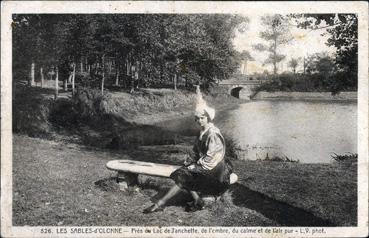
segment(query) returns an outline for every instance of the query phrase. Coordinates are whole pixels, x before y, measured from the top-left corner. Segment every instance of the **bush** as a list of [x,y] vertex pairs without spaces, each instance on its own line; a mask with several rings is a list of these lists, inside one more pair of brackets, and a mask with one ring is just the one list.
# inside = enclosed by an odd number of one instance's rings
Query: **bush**
[[77,72],[75,76],[75,83],[79,86],[77,87],[88,88],[93,88],[97,89],[100,88],[101,80],[101,76],[99,75],[93,75],[93,77],[90,73],[86,72]]
[[286,156],[273,156],[269,157],[268,154],[267,155],[263,161],[267,161],[280,162],[286,162],[299,163],[299,160],[291,159]]
[[[330,91],[335,94],[341,91],[357,91],[358,87],[357,76],[353,76],[353,75],[342,72],[338,72],[340,73],[337,73],[328,77],[327,82]],[[355,79],[352,78],[355,77]]]
[[348,153],[340,155],[339,155],[335,153],[333,154],[335,155],[331,155],[331,157],[335,162],[342,163],[357,163],[358,158],[358,154],[354,153]]
[[115,119],[126,122],[134,117],[138,114],[148,114],[162,112],[173,111],[179,108],[189,108],[193,105],[195,94],[190,92],[179,90],[176,91],[167,89],[146,89],[135,91],[132,93],[121,92],[113,93],[106,93],[102,96],[100,90],[88,88],[79,88],[76,93],[73,99],[73,106],[75,111],[78,112],[78,120],[81,120],[86,123],[92,122],[93,126],[100,120],[108,120]]
[[101,116],[106,113],[106,108],[104,107],[105,105],[103,102],[109,98],[110,98],[110,94],[106,94],[102,95],[100,90],[95,89],[83,88],[79,88],[73,99],[73,106],[78,113],[79,113],[79,117],[82,119],[89,119],[94,117]]
[[24,134],[34,137],[48,138],[51,134],[52,126],[49,122],[49,114],[54,100],[50,98],[46,98],[41,95],[42,89],[29,87],[19,84],[15,93],[13,100],[13,116],[12,120],[13,126],[13,131],[17,133]]
[[71,100],[63,98],[60,98],[52,104],[49,117],[50,122],[52,122],[54,126],[63,127],[70,127],[68,128],[75,127],[78,123],[78,114],[73,105]]
[[342,72],[337,72],[337,73],[328,75],[318,74],[320,73],[301,75],[303,74],[283,74],[275,76],[271,76],[267,78],[266,82],[256,88],[256,92],[261,91],[273,92],[276,91],[285,91],[308,92],[328,92],[337,93],[340,91],[357,91],[357,81],[353,80],[351,76],[346,73]]
[[233,160],[238,160],[239,158],[237,151],[239,150],[239,147],[235,139],[231,138],[232,137],[225,136],[225,140],[226,152],[225,154],[226,158],[227,158],[232,161]]

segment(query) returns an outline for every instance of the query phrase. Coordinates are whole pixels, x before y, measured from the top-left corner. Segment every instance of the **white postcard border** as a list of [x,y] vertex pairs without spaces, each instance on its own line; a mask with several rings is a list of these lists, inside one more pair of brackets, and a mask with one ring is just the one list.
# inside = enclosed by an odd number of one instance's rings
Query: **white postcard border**
[[[368,99],[368,6],[367,2],[279,2],[199,2],[139,1],[135,2],[101,1],[24,1],[1,2],[1,117],[1,232],[4,237],[23,237],[27,236],[50,237],[50,234],[41,234],[40,229],[55,229],[59,227],[12,227],[12,108],[12,67],[11,63],[12,55],[11,17],[12,13],[228,13],[252,15],[253,12],[276,13],[357,13],[359,21],[359,62],[358,121],[358,152],[359,156],[358,169],[358,227],[332,227],[324,228],[326,233],[322,235],[315,235],[299,233],[293,237],[365,237],[368,233]],[[194,234],[137,234],[129,232],[123,232],[124,237],[174,237],[206,237],[210,236],[215,237],[260,237],[260,234],[224,234],[218,233]],[[52,237],[91,237],[91,234],[59,234]],[[123,234],[114,234],[100,233],[92,236],[97,237],[121,237]],[[280,235],[269,233],[262,233],[262,237],[275,237]],[[273,227],[254,227],[258,229],[273,229]],[[129,230],[136,227],[120,227],[124,230]],[[155,229],[158,227],[140,227],[144,229]],[[280,227],[284,229],[301,229],[297,228]],[[242,227],[236,228],[232,227],[228,229],[242,229]],[[65,227],[69,230],[73,227]],[[98,229],[102,227],[91,227]],[[289,236],[281,234],[284,237]]]

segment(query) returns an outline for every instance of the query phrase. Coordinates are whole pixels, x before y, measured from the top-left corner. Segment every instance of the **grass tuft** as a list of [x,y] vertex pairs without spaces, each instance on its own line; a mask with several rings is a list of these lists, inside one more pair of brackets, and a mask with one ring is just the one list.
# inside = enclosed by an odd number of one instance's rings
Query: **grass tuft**
[[229,137],[225,135],[224,138],[225,136],[226,151],[225,156],[226,154],[226,158],[228,158],[233,161],[233,160],[237,160],[241,158],[239,158],[239,153],[238,151],[240,150],[236,140],[234,138],[230,137]]
[[264,161],[282,162],[288,162],[297,163],[300,161],[298,160],[292,159],[286,156],[270,156],[269,158],[268,152],[266,156],[263,160]]
[[356,153],[348,153],[340,155],[339,155],[335,153],[333,154],[335,155],[331,155],[331,157],[335,162],[342,163],[357,163],[358,158],[358,154]]
[[97,188],[101,190],[106,192],[108,191],[112,192],[119,191],[119,186],[116,180],[116,177],[111,177],[97,181],[94,183],[96,187]]

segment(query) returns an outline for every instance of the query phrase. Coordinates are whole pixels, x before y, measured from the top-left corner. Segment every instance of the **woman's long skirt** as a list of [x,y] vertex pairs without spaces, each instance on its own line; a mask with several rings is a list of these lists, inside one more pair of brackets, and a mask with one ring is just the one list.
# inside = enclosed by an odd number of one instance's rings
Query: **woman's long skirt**
[[195,191],[200,193],[203,195],[220,195],[224,193],[228,189],[230,185],[229,181],[229,177],[232,172],[231,165],[227,164],[223,159],[216,167],[211,170],[207,170],[203,169],[200,165],[196,164],[194,169],[190,169],[186,166],[181,167],[173,172],[169,177],[174,180],[177,185],[182,188],[191,191]]

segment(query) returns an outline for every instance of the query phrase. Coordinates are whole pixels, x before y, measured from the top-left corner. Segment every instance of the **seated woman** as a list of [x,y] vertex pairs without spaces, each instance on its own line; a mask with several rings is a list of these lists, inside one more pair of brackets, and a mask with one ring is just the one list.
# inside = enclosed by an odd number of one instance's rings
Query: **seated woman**
[[204,203],[199,194],[218,195],[222,194],[229,188],[230,182],[230,175],[232,172],[232,166],[230,162],[225,159],[225,142],[223,137],[219,130],[212,122],[215,115],[215,110],[206,105],[206,103],[202,98],[201,94],[198,89],[198,94],[195,115],[195,121],[200,125],[201,129],[199,137],[196,140],[194,147],[195,156],[186,160],[183,166],[175,171],[169,177],[175,181],[175,185],[158,201],[151,206],[145,209],[143,213],[150,213],[164,210],[165,205],[168,200],[177,194],[183,189],[187,190],[192,195],[194,202],[187,210],[194,211],[203,209]]

